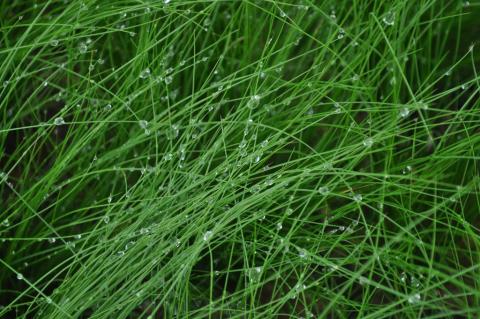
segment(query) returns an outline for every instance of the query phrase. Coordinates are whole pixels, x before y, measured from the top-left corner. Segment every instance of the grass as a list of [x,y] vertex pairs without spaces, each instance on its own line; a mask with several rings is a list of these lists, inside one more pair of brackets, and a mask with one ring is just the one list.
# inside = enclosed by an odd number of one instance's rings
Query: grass
[[0,318],[477,318],[480,311],[480,264],[479,171],[480,129],[478,29],[479,3],[446,0],[392,1],[173,1],[15,0],[0,2],[0,211]]

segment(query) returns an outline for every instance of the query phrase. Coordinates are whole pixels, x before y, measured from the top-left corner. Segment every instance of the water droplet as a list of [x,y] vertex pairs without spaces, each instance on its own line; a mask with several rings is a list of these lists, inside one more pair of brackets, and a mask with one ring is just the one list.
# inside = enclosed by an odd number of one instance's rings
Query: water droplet
[[174,244],[176,248],[179,248],[181,244],[181,243],[180,239],[176,238],[175,239]]
[[362,195],[357,193],[358,194],[354,194],[352,197],[353,200],[358,203],[362,201],[363,200],[363,196]]
[[402,173],[405,175],[410,172],[412,171],[412,167],[409,165],[408,165],[403,169]]
[[238,147],[238,148],[243,149],[246,147],[247,143],[245,139],[243,139],[240,143]]
[[58,117],[54,119],[54,124],[57,125],[57,126],[66,124],[66,123],[62,117]]
[[263,268],[259,266],[256,267],[252,268],[251,268],[247,270],[247,275],[251,283],[257,282],[260,280]]
[[336,12],[333,10],[332,9],[330,16],[331,19],[335,21],[337,17],[336,16]]
[[16,276],[18,280],[23,280],[24,278],[23,274],[19,273],[17,273],[17,276]]
[[418,107],[424,110],[428,110],[429,107],[428,104],[422,101],[419,101],[418,103]]
[[373,139],[370,137],[367,138],[363,140],[363,145],[368,148],[370,148],[373,144]]
[[80,54],[84,54],[88,51],[88,47],[86,43],[82,42],[81,41],[78,47],[78,51],[79,49]]
[[274,183],[272,178],[271,177],[267,177],[265,181],[265,185],[268,186],[274,185],[272,184]]
[[342,112],[342,108],[340,104],[336,102],[334,104],[334,111],[337,115],[338,114]]
[[283,227],[282,223],[277,223],[276,228],[278,231],[282,229]]
[[252,108],[258,105],[260,101],[261,97],[260,95],[252,95],[248,103],[247,104],[248,107]]
[[150,124],[145,120],[140,120],[138,123],[141,128],[145,130],[148,128],[148,124]]
[[403,118],[405,118],[409,116],[410,112],[411,111],[407,108],[405,107],[401,109],[400,112],[400,116]]
[[324,196],[329,194],[329,188],[326,186],[321,186],[318,190],[318,191],[321,195],[325,195]]
[[291,208],[287,208],[286,210],[286,214],[289,216],[293,213],[293,209]]
[[172,1],[170,0],[163,0],[164,5],[165,4],[168,4]]
[[304,249],[300,249],[302,248],[298,249],[298,254],[301,259],[305,259],[307,256],[307,251]]
[[421,299],[421,297],[419,293],[415,293],[415,294],[409,296],[408,299],[408,303],[413,304],[418,303]]
[[337,36],[337,40],[338,38],[339,40],[344,38],[345,36],[345,30],[343,28],[339,28]]
[[110,221],[110,217],[107,215],[106,214],[103,218],[103,222],[106,224],[108,224]]
[[150,69],[148,68],[147,68],[141,72],[139,76],[141,79],[145,79],[149,77],[150,77],[151,73]]
[[52,303],[52,299],[50,297],[46,297],[45,299],[47,303],[47,304],[51,304]]
[[165,84],[167,84],[167,85],[172,83],[173,80],[173,76],[169,75],[170,76],[166,76],[164,80]]
[[173,155],[172,153],[169,153],[165,154],[163,158],[165,160],[163,161],[168,161],[172,160],[173,156]]
[[203,237],[203,241],[207,242],[208,241],[210,240],[213,235],[213,232],[212,231],[208,231],[204,233]]
[[366,277],[362,276],[360,276],[359,279],[359,284],[363,286],[364,285],[368,283],[368,279]]
[[168,140],[172,140],[178,137],[179,133],[179,126],[175,124],[174,124],[170,127],[171,128],[167,130],[166,135]]
[[10,223],[8,219],[4,219],[2,222],[2,226],[7,227],[11,226],[10,225]]
[[393,26],[394,24],[395,18],[395,14],[393,12],[389,12],[383,17],[382,21],[383,21],[385,25],[389,26]]
[[287,17],[287,14],[282,10],[280,10],[280,16],[283,18]]
[[52,237],[50,237],[49,239],[48,237],[48,242],[52,244],[56,242],[56,238]]
[[74,238],[78,240],[82,238],[82,235],[81,234],[77,234],[73,236],[75,237]]
[[54,47],[58,46],[59,42],[58,40],[54,39],[50,41],[50,45]]

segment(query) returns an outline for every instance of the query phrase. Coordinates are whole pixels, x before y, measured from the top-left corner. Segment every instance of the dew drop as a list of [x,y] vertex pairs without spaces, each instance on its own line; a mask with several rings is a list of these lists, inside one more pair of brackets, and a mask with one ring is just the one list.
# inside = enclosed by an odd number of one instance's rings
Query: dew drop
[[151,73],[150,69],[148,68],[147,68],[141,72],[139,76],[141,79],[145,79],[149,77],[150,77]]
[[78,49],[80,53],[80,54],[84,54],[88,51],[88,47],[86,43],[85,42],[81,42],[78,47]]
[[410,112],[411,111],[407,108],[405,107],[401,109],[400,112],[400,116],[403,118],[405,118],[409,116]]
[[321,186],[318,190],[318,191],[321,195],[325,195],[324,196],[329,194],[329,188],[326,186]]
[[246,147],[247,143],[245,139],[243,139],[240,143],[238,147],[240,149],[244,149]]
[[54,39],[50,41],[50,45],[53,47],[54,47],[58,46],[59,42],[58,40]]
[[394,26],[395,16],[393,12],[389,12],[383,17],[382,21],[383,21],[385,25],[390,26]]
[[418,303],[421,299],[421,297],[419,293],[416,293],[408,297],[408,303],[413,304]]
[[260,95],[252,95],[247,105],[248,107],[252,108],[258,105],[260,101],[261,97]]
[[208,241],[210,240],[213,235],[213,232],[212,231],[208,231],[204,233],[203,237],[203,241],[207,242]]
[[19,273],[17,273],[17,276],[16,276],[18,280],[23,280],[24,278],[23,274]]
[[353,200],[358,203],[362,201],[363,200],[363,196],[360,194],[354,194],[352,197]]
[[345,30],[343,28],[339,28],[337,36],[337,40],[338,38],[339,40],[344,38],[345,36]]
[[373,144],[373,139],[370,137],[369,137],[363,140],[363,146],[367,147],[365,148],[370,148]]
[[66,124],[66,123],[62,117],[58,117],[54,119],[54,124],[58,126]]
[[166,76],[164,80],[165,84],[167,84],[167,85],[172,83],[173,80],[173,76],[169,75],[170,76]]
[[140,120],[138,123],[141,128],[145,130],[148,128],[148,122],[145,120]]
[[341,105],[339,103],[335,102],[334,105],[334,112],[337,114],[341,113],[342,111]]

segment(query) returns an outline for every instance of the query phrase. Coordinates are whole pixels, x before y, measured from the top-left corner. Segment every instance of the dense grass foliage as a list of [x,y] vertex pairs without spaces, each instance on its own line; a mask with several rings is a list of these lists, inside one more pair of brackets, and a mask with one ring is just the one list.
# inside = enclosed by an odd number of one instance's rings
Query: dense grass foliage
[[480,185],[478,160],[480,155],[479,53],[475,44],[480,33],[480,5],[474,1],[440,0],[277,1],[115,0],[13,0],[0,2],[0,318],[477,318],[480,311]]

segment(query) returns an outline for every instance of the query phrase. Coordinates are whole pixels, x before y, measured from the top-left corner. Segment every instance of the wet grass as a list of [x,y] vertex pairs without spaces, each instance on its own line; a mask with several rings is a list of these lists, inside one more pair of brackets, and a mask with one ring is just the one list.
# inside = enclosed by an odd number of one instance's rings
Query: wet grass
[[477,318],[480,311],[480,265],[479,170],[480,130],[478,30],[479,3],[441,0],[403,1],[71,1],[13,1],[0,3],[0,193],[0,318]]

